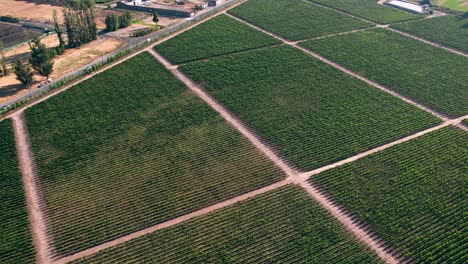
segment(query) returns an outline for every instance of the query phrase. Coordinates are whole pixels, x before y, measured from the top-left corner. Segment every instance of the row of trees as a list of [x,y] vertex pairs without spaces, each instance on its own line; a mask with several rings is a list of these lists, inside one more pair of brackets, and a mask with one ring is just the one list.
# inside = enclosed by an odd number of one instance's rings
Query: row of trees
[[34,81],[34,75],[37,74],[48,78],[53,70],[53,64],[52,60],[54,53],[47,48],[38,38],[28,43],[31,51],[31,58],[29,59],[29,63],[23,63],[19,60],[16,61],[14,67],[14,71],[17,79],[24,85],[29,88]]
[[[64,31],[59,22],[57,12],[54,10],[52,17],[55,31],[59,40],[59,46],[52,50],[47,49],[45,45],[41,43],[39,39],[35,39],[28,43],[32,54],[27,64],[17,60],[14,65],[13,70],[16,76],[16,79],[29,88],[34,81],[34,75],[37,74],[48,78],[53,70],[53,64],[52,60],[54,56],[62,54],[66,48],[75,48],[97,39],[97,30],[95,20],[95,12],[94,10],[95,4],[94,0],[74,0],[72,1],[67,1],[62,10],[64,17],[64,21],[68,44],[66,44],[64,37]],[[3,52],[0,52],[0,77],[8,74],[4,59]]]
[[130,12],[126,11],[122,16],[117,16],[116,14],[112,14],[106,17],[105,22],[106,26],[106,30],[109,32],[117,30],[120,28],[125,28],[131,25],[132,23],[132,17]]
[[71,2],[63,8],[63,12],[66,30],[67,30],[68,46],[70,48],[74,48],[97,39],[97,31],[95,19],[94,0],[77,0]]

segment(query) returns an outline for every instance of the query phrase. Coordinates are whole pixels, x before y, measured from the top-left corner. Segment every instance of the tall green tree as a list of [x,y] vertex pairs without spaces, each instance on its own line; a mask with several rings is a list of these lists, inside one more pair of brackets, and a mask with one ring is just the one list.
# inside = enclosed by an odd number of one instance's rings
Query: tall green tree
[[59,40],[59,45],[56,49],[57,54],[59,55],[63,53],[65,49],[65,42],[63,38],[63,31],[59,24],[56,10],[54,10],[53,13],[53,18],[55,31]]
[[0,77],[8,75],[8,71],[6,65],[4,51],[4,45],[2,41],[0,41]]
[[130,12],[128,11],[127,11],[121,16],[119,16],[119,28],[125,28],[131,25],[132,23],[132,17]]
[[24,64],[20,61],[18,59],[15,63],[14,70],[15,76],[16,74],[16,79],[20,81],[25,87],[30,88],[34,80],[34,74],[32,69],[30,65],[28,64]]
[[71,48],[79,47],[81,45],[92,41],[93,40],[97,39],[97,29],[95,19],[95,5],[94,0],[76,0],[72,1],[63,8],[63,12],[68,39],[68,47]]
[[119,27],[119,18],[114,14],[110,14],[112,15],[107,16],[105,20],[106,28],[107,31],[110,32],[117,30]]
[[159,17],[156,11],[154,11],[153,14],[153,20],[152,20],[154,23],[158,23],[159,21]]
[[47,78],[49,77],[53,70],[53,65],[51,53],[44,44],[41,43],[39,39],[35,38],[32,42],[28,42],[31,50],[31,57],[29,61],[32,67],[36,72],[38,74]]

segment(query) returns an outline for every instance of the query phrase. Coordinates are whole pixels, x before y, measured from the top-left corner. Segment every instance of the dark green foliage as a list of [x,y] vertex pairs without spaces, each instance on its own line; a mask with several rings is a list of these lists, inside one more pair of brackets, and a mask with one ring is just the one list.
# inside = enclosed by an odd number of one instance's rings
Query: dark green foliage
[[187,74],[243,121],[264,140],[301,170],[310,170],[350,156],[394,140],[440,122],[437,118],[333,68],[294,48],[286,46],[272,48],[262,49],[219,57],[204,61],[183,64],[179,68]]
[[65,49],[65,42],[63,38],[63,31],[59,23],[56,10],[54,10],[53,13],[54,28],[56,33],[59,40],[59,45],[60,46],[56,47],[56,54],[59,55],[63,54],[63,53]]
[[18,18],[10,16],[0,16],[0,21],[13,23],[17,23],[21,21]]
[[438,48],[384,29],[378,29],[310,41],[300,44],[325,56],[338,63],[366,77],[386,86],[435,110],[453,117],[457,117],[468,114],[468,91],[467,87],[468,79],[468,58]]
[[128,11],[126,11],[123,16],[119,16],[119,28],[125,28],[131,25],[132,23],[132,17],[130,12]]
[[28,215],[24,192],[16,152],[13,130],[10,119],[0,122],[0,213],[0,263],[33,263],[35,258],[35,253],[29,227]]
[[30,65],[28,64],[24,64],[20,61],[19,60],[15,62],[14,68],[14,72],[16,76],[16,79],[20,81],[26,88],[29,88],[32,84],[34,80],[34,73]]
[[231,13],[263,28],[270,31],[292,40],[298,40],[357,29],[371,26],[373,25],[345,15],[298,0],[251,0],[229,11]]
[[116,14],[111,14],[105,18],[106,30],[109,32],[115,31],[119,29],[119,19]]
[[67,30],[68,46],[70,48],[74,48],[86,43],[90,42],[97,38],[97,32],[95,18],[95,13],[94,6],[95,4],[93,0],[76,0],[68,3],[63,9],[65,24]]
[[5,60],[5,51],[4,46],[2,41],[0,41],[0,77],[8,75],[9,72],[8,71]]
[[137,263],[381,263],[380,259],[365,246],[360,244],[327,212],[317,204],[299,187],[287,186],[274,191],[263,194],[224,209],[136,239],[98,253],[75,263],[120,263],[129,261]]
[[132,37],[140,37],[151,34],[152,33],[158,30],[157,28],[146,28],[144,29],[143,29],[132,32]]
[[395,28],[415,35],[433,41],[467,52],[468,52],[468,21],[458,16],[452,16],[446,15],[448,16],[435,17],[435,18],[405,22],[392,25]]
[[158,23],[159,21],[159,17],[156,11],[153,12],[153,17],[152,21],[155,23]]
[[178,64],[190,61],[209,58],[215,56],[278,44],[282,42],[260,32],[252,28],[225,15],[221,15],[214,18],[155,47],[155,49],[172,62]]
[[40,42],[40,39],[37,38],[30,42],[29,43],[31,53],[31,57],[29,60],[29,62],[34,70],[35,70],[38,75],[44,76],[48,78],[52,72],[53,68],[52,55],[45,45]]
[[380,23],[389,23],[408,20],[414,19],[423,18],[423,16],[414,14],[391,7],[386,5],[378,4],[378,0],[307,0],[311,2],[316,2],[320,4],[334,8],[366,19]]
[[448,127],[354,162],[312,177],[311,182],[317,185],[373,230],[400,254],[411,259],[415,263],[463,263],[468,258],[466,236],[468,230],[466,194],[468,178],[468,134],[460,129],[453,127]]
[[222,119],[219,115],[190,92],[169,72],[148,53],[143,53],[27,110],[26,115],[33,149],[45,197],[50,225],[57,253],[66,255],[170,219],[209,205],[270,184],[282,179],[282,173]]

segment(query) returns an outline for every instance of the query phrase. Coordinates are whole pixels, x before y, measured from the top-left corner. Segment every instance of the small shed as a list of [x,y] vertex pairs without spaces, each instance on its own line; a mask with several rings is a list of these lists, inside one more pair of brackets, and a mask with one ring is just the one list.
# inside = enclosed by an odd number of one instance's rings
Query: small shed
[[208,2],[208,6],[216,6],[220,5],[223,1],[224,0],[209,0]]

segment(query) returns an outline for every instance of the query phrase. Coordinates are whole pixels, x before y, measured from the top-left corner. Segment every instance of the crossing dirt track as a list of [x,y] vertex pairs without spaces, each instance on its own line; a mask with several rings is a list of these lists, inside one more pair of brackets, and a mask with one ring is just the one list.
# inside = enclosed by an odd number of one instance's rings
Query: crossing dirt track
[[[170,263],[199,262],[208,263],[249,261],[253,262],[382,263],[415,263],[431,261],[466,262],[466,247],[455,241],[468,229],[461,217],[463,202],[461,191],[467,174],[465,163],[468,152],[468,116],[460,102],[468,100],[468,94],[463,89],[443,90],[427,85],[425,93],[447,95],[441,104],[393,83],[386,83],[356,66],[342,61],[352,55],[337,49],[337,56],[331,56],[325,44],[336,39],[362,36],[364,48],[380,50],[377,46],[364,46],[373,34],[387,34],[407,44],[403,49],[418,47],[436,52],[445,59],[443,65],[468,65],[468,53],[397,26],[435,19],[407,13],[376,3],[352,0],[355,6],[344,4],[341,8],[327,0],[288,0],[298,20],[278,15],[279,24],[273,21],[269,11],[283,8],[286,0],[271,0],[271,5],[262,10],[265,0],[247,0],[207,18],[23,107],[2,117],[0,124],[11,121],[12,127],[0,126],[14,134],[15,145],[36,264],[145,262]],[[311,14],[323,16],[321,21],[305,21],[316,29],[297,26]],[[397,64],[394,76],[385,76],[386,80],[397,79],[408,72]],[[398,206],[406,206],[392,216],[386,215]],[[428,72],[421,68],[413,70],[421,76]],[[460,76],[455,84],[463,82],[467,76]],[[380,197],[388,197],[380,204],[375,203]],[[369,137],[354,131],[368,131]],[[223,25],[230,25],[229,31],[223,31]],[[415,195],[406,194],[411,186]],[[327,16],[335,18],[332,26]],[[389,56],[382,47],[382,57]],[[7,256],[0,248],[0,256]]]

